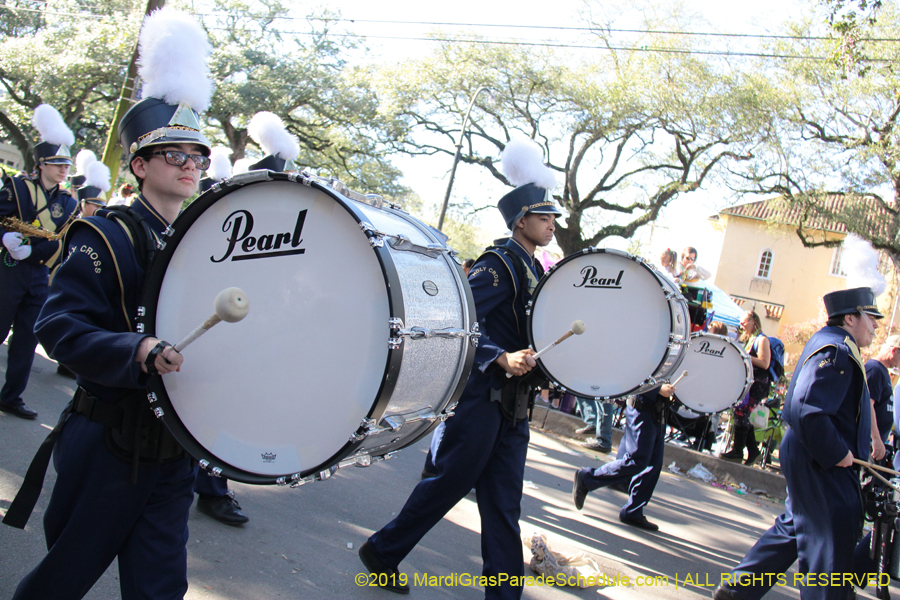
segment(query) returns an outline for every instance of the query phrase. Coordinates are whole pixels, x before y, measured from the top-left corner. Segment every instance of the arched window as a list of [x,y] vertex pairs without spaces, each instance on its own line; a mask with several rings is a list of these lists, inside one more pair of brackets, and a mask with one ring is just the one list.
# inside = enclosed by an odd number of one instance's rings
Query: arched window
[[761,253],[758,265],[758,269],[756,277],[766,279],[770,278],[771,269],[773,257],[773,253],[770,249],[766,249]]

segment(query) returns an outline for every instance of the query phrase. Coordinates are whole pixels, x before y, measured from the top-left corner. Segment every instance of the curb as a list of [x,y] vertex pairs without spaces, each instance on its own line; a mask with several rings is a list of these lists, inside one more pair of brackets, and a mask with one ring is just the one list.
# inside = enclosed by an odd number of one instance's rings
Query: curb
[[[684,473],[699,463],[716,477],[716,482],[739,487],[742,482],[751,492],[764,492],[768,497],[784,501],[787,496],[786,485],[783,475],[737,463],[728,462],[710,454],[699,452],[666,442],[664,453],[664,469],[674,462]],[[576,441],[581,438],[573,432],[584,425],[584,421],[578,417],[545,406],[535,405],[531,423],[532,428],[566,437]],[[622,430],[613,428],[613,445],[618,446],[623,435]]]

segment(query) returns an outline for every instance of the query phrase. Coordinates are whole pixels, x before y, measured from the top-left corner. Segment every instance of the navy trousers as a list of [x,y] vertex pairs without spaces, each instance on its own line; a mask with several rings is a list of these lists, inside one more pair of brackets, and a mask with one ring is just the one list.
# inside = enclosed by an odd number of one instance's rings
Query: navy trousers
[[44,529],[49,553],[20,583],[13,598],[17,600],[49,598],[56,600],[82,599],[117,556],[122,600],[182,600],[187,590],[186,547],[188,536],[187,520],[196,472],[188,457],[162,465],[140,465],[137,484],[132,483],[132,465],[112,455],[107,449],[102,426],[77,414],[70,417],[54,449],[53,459],[58,475],[44,519]]
[[[853,557],[855,548],[861,536],[863,521],[863,509],[858,475],[854,469],[837,467],[821,469],[795,435],[789,428],[782,442],[780,452],[782,467],[790,495],[800,572],[816,574],[825,573],[854,573]],[[848,597],[850,586],[817,586],[801,586],[801,599],[806,600],[842,600]]]
[[[527,419],[515,424],[501,417],[499,404],[490,402],[484,394],[463,397],[455,410],[455,415],[447,421],[435,461],[436,477],[423,480],[416,486],[403,508],[396,518],[369,538],[372,547],[387,566],[396,568],[426,534],[474,487],[481,520],[482,575],[498,577],[502,574],[521,579],[524,574],[522,542],[518,522],[519,518],[529,431]],[[507,585],[485,587],[485,598],[519,599],[523,587]]]
[[6,338],[12,328],[13,333],[8,342],[8,352],[6,380],[0,392],[0,402],[9,406],[16,406],[23,403],[21,396],[26,389],[37,343],[34,328],[39,313],[48,295],[48,272],[46,268],[19,262],[11,268],[0,260],[0,343]]
[[[733,577],[740,577],[740,585],[732,583],[729,587],[737,590],[743,600],[759,600],[778,582],[774,574],[785,573],[798,558],[797,542],[790,496],[785,501],[785,511],[754,545],[733,572]],[[792,581],[786,582],[792,586]]]
[[221,497],[226,495],[228,491],[227,479],[210,475],[208,471],[199,468],[194,488],[194,492],[205,497]]
[[582,481],[589,491],[614,484],[629,485],[629,499],[620,512],[621,517],[637,519],[643,515],[643,509],[650,500],[658,482],[662,467],[664,450],[664,427],[657,420],[656,413],[627,406],[625,410],[626,420],[623,442],[620,446],[617,460],[607,463],[596,469],[581,469]]

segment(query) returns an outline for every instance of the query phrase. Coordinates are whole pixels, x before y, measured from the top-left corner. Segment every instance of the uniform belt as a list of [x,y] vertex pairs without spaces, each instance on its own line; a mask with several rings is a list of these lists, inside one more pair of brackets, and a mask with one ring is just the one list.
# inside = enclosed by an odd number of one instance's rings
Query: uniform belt
[[81,414],[91,421],[98,423],[113,429],[121,429],[123,420],[123,411],[121,407],[100,400],[83,389],[79,387],[73,400],[73,412]]

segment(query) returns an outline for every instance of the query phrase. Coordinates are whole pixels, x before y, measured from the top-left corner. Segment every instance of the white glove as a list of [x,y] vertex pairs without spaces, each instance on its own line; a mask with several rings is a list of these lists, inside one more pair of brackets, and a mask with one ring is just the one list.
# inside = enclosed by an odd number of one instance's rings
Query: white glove
[[16,260],[23,260],[27,258],[31,255],[32,250],[31,246],[25,243],[25,238],[21,233],[15,232],[8,232],[3,235],[2,241],[8,250],[11,257]]

